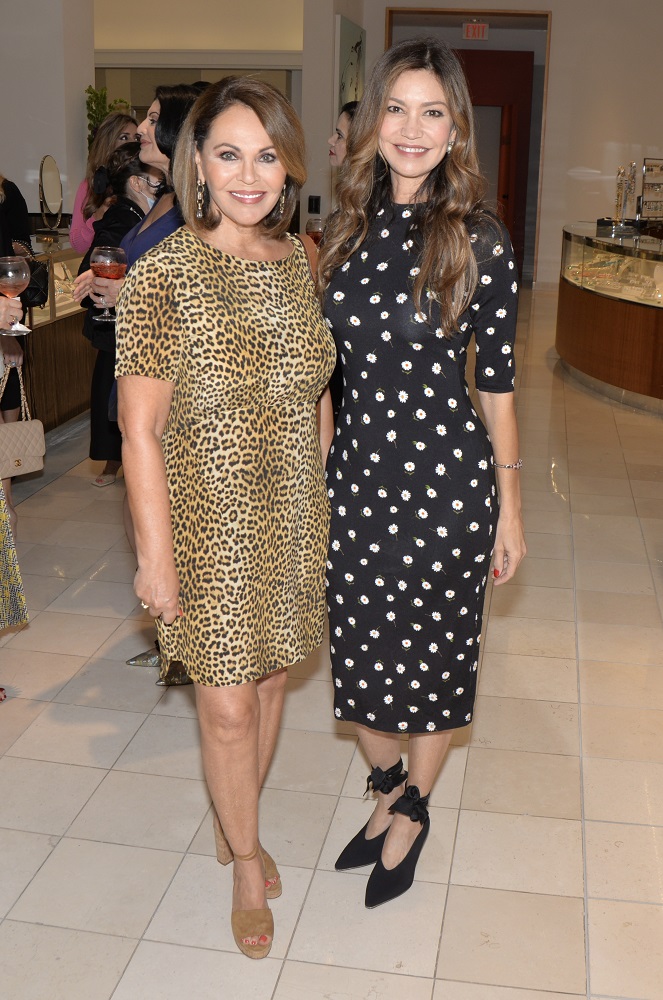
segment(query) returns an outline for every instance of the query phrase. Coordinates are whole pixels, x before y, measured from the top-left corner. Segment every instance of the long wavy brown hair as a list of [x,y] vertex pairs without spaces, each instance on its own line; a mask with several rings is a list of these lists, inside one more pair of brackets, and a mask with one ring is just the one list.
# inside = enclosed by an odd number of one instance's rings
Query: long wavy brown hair
[[391,180],[389,170],[378,150],[379,133],[395,80],[406,70],[426,70],[434,73],[443,88],[455,130],[454,147],[423,181],[416,196],[412,235],[420,257],[420,271],[415,280],[413,291],[416,308],[421,313],[423,300],[428,299],[424,311],[430,315],[433,300],[440,304],[442,330],[447,337],[456,331],[459,317],[469,305],[478,279],[478,272],[467,225],[476,223],[484,213],[485,182],[480,172],[476,148],[473,112],[464,73],[457,57],[445,42],[432,38],[416,38],[404,41],[387,50],[377,62],[354,118],[348,139],[346,158],[340,169],[337,187],[337,207],[328,220],[320,250],[318,286],[322,298],[335,270],[344,264],[366,239],[371,222],[380,208],[389,208],[391,204]]

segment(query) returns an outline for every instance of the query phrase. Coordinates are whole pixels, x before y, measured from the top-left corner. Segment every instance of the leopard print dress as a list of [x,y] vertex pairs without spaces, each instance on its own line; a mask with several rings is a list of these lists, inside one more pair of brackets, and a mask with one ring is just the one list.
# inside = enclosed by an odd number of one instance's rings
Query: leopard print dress
[[315,297],[306,252],[296,238],[290,256],[271,262],[243,260],[217,250],[183,227],[140,258],[128,273],[117,305],[117,375],[142,375],[175,383],[171,409],[162,441],[170,495],[175,561],[179,575],[182,616],[168,627],[157,621],[160,645],[167,657],[181,660],[192,679],[208,687],[243,684],[305,658],[322,640],[324,612],[324,577],[329,515],[316,422],[316,403],[329,379],[335,360],[335,348]]

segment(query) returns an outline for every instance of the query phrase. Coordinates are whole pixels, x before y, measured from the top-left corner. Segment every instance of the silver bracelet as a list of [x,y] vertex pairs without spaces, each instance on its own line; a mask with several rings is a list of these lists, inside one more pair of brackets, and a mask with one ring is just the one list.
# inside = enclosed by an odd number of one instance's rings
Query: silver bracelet
[[493,462],[495,468],[519,470],[523,467],[523,461],[520,457],[517,462],[512,464],[502,464],[495,462]]

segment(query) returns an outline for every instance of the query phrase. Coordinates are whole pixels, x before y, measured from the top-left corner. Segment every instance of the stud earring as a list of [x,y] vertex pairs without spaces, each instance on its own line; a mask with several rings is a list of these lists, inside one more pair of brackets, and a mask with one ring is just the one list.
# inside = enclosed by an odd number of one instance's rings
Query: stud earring
[[279,200],[278,205],[280,215],[283,215],[285,207],[286,185],[284,184]]
[[198,179],[197,181],[196,202],[196,219],[201,220],[203,216],[204,195],[205,189],[205,183]]

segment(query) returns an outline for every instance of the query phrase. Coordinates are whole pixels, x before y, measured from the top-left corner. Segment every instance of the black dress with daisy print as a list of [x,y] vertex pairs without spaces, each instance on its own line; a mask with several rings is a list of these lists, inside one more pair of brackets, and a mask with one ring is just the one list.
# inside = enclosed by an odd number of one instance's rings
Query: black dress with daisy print
[[474,333],[477,353],[475,380],[479,391],[513,392],[518,280],[508,233],[492,216],[470,231],[479,277],[475,294],[456,335],[445,339],[435,319],[416,313],[412,290],[417,268],[412,209],[399,205],[381,210],[364,243],[334,275],[326,294],[324,311],[338,348],[343,374],[343,399],[326,471],[332,511],[327,581],[336,717],[386,732],[429,732],[460,728],[471,722],[476,688],[482,609],[498,512],[491,443],[471,403],[465,378],[467,347]]

